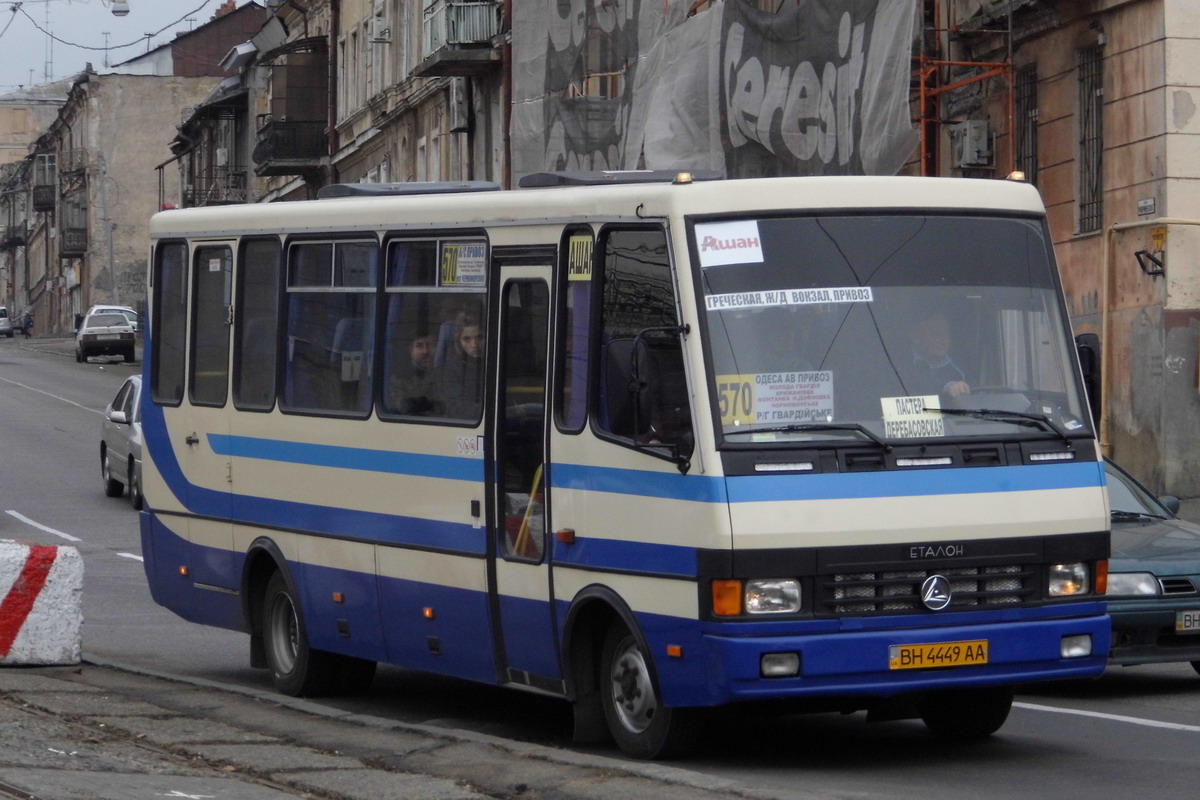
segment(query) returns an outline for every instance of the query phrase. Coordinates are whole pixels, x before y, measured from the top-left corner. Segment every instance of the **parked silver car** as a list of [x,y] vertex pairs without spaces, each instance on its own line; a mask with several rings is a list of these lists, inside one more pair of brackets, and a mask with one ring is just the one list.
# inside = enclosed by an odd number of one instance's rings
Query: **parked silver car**
[[141,418],[141,377],[136,375],[127,378],[105,411],[100,448],[102,476],[105,494],[110,497],[120,497],[128,490],[128,498],[134,509],[141,509],[143,504],[142,489],[142,450],[143,444]]
[[125,362],[133,362],[135,358],[136,333],[131,323],[124,314],[117,312],[103,312],[88,315],[83,321],[76,333],[75,341],[76,361],[85,363],[91,356],[106,355],[121,355]]
[[13,338],[14,332],[12,322],[6,307],[0,305],[0,334],[9,338]]

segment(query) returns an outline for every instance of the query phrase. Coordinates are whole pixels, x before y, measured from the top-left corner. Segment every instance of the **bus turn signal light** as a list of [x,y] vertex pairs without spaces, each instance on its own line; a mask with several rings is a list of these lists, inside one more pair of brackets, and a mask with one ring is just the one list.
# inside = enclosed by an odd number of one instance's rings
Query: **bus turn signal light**
[[712,585],[712,604],[714,616],[739,616],[742,612],[742,585],[740,581],[734,580],[713,580]]

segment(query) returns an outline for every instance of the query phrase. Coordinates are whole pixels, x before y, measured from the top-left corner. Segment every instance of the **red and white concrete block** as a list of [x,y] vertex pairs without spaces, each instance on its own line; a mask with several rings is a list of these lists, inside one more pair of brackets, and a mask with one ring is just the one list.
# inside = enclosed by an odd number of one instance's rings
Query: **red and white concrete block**
[[81,649],[83,563],[77,549],[68,547],[37,545],[0,539],[0,665],[59,665],[80,663]]

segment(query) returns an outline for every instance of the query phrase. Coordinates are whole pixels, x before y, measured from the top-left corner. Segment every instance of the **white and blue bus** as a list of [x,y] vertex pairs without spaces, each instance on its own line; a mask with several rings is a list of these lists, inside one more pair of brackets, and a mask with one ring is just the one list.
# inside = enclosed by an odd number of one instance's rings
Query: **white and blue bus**
[[647,173],[538,173],[510,191],[489,183],[329,186],[313,201],[162,211],[151,221],[150,316],[145,359],[145,508],[140,517],[146,571],[155,600],[190,621],[248,632],[250,664],[268,668],[279,691],[299,696],[366,688],[379,662],[558,696],[572,702],[580,741],[609,735],[631,756],[663,758],[691,744],[703,708],[753,702],[813,710],[868,710],[870,719],[921,718],[937,735],[985,737],[1003,725],[1019,683],[1099,675],[1111,640],[1103,598],[1110,541],[1104,479],[1041,201],[1029,184],[996,180],[848,177],[729,180]]

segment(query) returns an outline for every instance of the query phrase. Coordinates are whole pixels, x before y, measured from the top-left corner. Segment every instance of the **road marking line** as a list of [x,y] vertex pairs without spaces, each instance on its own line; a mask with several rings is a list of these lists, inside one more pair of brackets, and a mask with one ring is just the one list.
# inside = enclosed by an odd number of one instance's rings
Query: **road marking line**
[[1123,722],[1154,728],[1195,732],[1200,732],[1200,726],[1159,721],[1127,716],[1082,710],[1064,708],[1019,702],[1014,702],[1013,706],[1029,710],[1046,711]]
[[35,392],[39,393],[84,410],[101,415],[103,415],[105,411],[91,408],[61,396],[31,386],[20,382],[5,378],[0,378],[4,382]]
[[8,510],[5,512],[22,522],[46,532],[72,542],[79,542],[83,540],[71,535],[51,528],[41,524],[13,510]]
[[130,553],[120,552],[116,554],[120,557],[126,558],[134,560],[141,562],[144,562],[144,558],[140,556]]

